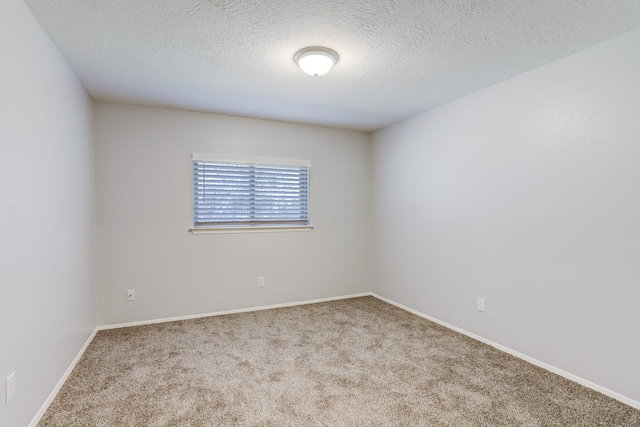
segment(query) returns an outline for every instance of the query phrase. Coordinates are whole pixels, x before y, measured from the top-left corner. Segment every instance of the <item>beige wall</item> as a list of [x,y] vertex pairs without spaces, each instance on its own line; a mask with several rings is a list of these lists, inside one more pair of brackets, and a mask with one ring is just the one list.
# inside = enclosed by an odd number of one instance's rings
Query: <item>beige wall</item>
[[[381,130],[374,135],[374,290],[383,296],[525,354],[640,402],[640,170],[640,61],[640,29]],[[476,311],[476,297],[486,297],[486,313]]]
[[[91,125],[91,101],[75,76],[34,18],[22,0],[3,0],[0,4],[0,178],[0,426],[26,426],[33,418],[91,334],[96,324],[94,284],[94,231],[93,164]],[[15,371],[16,391],[14,399],[5,406],[5,379]]]
[[[370,143],[368,134],[358,132],[253,119],[111,103],[97,102],[95,106],[96,182],[98,254],[98,324],[105,325],[300,301],[366,292],[370,289]],[[241,156],[302,159],[311,160],[311,220],[315,230],[304,232],[194,235],[187,232],[192,220],[191,152]],[[126,302],[125,293],[128,288],[136,288],[136,302]],[[266,287],[257,288],[258,275],[266,277]]]

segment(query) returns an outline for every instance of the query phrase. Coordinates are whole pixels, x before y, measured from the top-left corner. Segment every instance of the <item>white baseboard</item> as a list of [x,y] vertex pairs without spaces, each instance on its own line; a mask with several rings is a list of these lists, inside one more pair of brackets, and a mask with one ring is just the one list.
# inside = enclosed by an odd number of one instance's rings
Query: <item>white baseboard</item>
[[36,427],[47,410],[68,378],[78,362],[97,333],[98,329],[96,328],[89,337],[61,378],[28,426],[29,427]]
[[452,330],[489,345],[504,352],[526,361],[532,364],[601,393],[636,409],[640,409],[640,402],[634,400],[611,390],[553,366],[507,347],[460,328],[437,319],[374,293],[371,293],[372,296],[404,310],[424,318]]
[[30,423],[27,427],[36,427],[48,408],[55,398],[98,331],[126,327],[167,322],[230,314],[257,311],[278,308],[310,304],[360,297],[373,295],[370,292],[364,293],[310,300],[295,302],[231,310],[209,313],[151,320],[118,324],[108,325],[96,327],[76,356],[57,384]]
[[371,292],[364,293],[325,298],[287,303],[238,309],[184,316],[156,319],[117,324],[98,326],[97,330],[104,330],[135,326],[169,322],[224,315],[241,313],[295,306],[311,304],[332,301],[373,295]]
[[374,293],[368,292],[357,294],[271,305],[184,316],[100,326],[95,329],[85,343],[49,396],[31,422],[28,427],[36,427],[38,423],[66,381],[98,331],[134,326],[168,322],[206,317],[240,313],[295,306],[367,296],[371,296],[414,314],[491,346],[570,380],[608,396],[634,408],[640,410],[640,402],[634,400],[565,371],[470,332],[432,317]]

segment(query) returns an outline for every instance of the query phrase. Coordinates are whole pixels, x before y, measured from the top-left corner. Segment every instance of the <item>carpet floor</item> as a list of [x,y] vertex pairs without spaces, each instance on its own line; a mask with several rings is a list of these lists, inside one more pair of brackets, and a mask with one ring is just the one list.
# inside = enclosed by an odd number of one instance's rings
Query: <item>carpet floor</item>
[[98,333],[37,426],[445,426],[640,426],[640,411],[474,340],[369,296],[316,304],[109,330]]

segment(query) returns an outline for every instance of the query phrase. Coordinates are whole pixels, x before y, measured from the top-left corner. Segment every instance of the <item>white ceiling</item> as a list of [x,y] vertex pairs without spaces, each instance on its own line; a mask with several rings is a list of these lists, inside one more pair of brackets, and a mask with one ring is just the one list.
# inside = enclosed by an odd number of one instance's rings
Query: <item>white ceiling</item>
[[[24,0],[95,99],[118,101],[366,130],[378,128],[537,67],[623,33],[640,27],[640,0],[202,0]],[[338,52],[341,59],[330,73],[321,77],[306,76],[291,59],[298,49],[314,45],[326,46]]]

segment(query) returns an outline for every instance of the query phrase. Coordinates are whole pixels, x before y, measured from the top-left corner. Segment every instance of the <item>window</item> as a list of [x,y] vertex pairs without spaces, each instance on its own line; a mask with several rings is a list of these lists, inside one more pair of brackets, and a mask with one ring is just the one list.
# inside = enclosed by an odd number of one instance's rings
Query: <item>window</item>
[[235,231],[251,229],[265,231],[283,229],[310,229],[309,204],[309,179],[310,163],[305,161],[266,159],[236,159],[213,157],[201,154],[193,154],[192,158],[193,162],[194,216],[192,232],[203,232],[219,230]]

